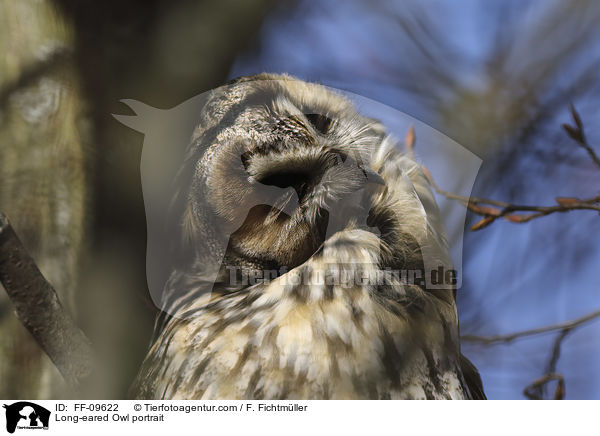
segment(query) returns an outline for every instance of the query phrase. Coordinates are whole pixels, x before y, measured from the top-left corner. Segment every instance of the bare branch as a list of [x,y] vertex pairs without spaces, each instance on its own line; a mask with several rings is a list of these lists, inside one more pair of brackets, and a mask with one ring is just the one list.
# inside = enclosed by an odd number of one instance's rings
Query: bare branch
[[[483,217],[469,229],[475,231],[485,228],[500,218],[516,223],[525,223],[537,218],[556,213],[561,213],[576,210],[592,210],[600,212],[600,195],[586,199],[580,199],[576,197],[556,197],[557,205],[548,206],[520,205],[488,199],[475,197],[468,197],[452,193],[441,189],[435,182],[430,172],[426,167],[422,166],[424,172],[435,191],[446,198],[460,202],[469,210]],[[582,120],[572,104],[571,112],[575,126],[566,124],[562,125],[567,134],[586,150],[595,164],[600,168],[600,159],[588,143],[584,132]],[[412,153],[414,146],[414,134],[412,126],[407,135],[411,141],[410,148],[407,140],[405,140],[407,152]]]
[[546,333],[556,331],[569,331],[577,327],[582,324],[586,323],[600,317],[600,310],[597,310],[584,316],[570,321],[521,331],[503,335],[482,336],[476,335],[464,335],[460,338],[464,341],[473,342],[489,345],[497,343],[509,343],[517,339],[524,337]]
[[525,388],[523,392],[529,399],[544,399],[546,394],[545,389],[548,382],[554,379],[558,380],[558,382],[553,398],[559,400],[564,399],[566,387],[566,384],[562,375],[556,372],[557,363],[560,357],[562,344],[567,335],[574,330],[570,329],[563,329],[557,337],[556,337],[550,358],[544,375]]
[[0,280],[14,306],[16,315],[56,366],[69,384],[76,387],[91,374],[94,362],[93,353],[90,342],[83,332],[78,328],[61,304],[55,291],[43,276],[15,233],[5,215],[0,212]]
[[469,335],[465,335],[460,338],[464,341],[475,342],[487,345],[499,343],[509,343],[517,339],[534,335],[556,331],[560,332],[555,339],[551,355],[544,376],[536,380],[525,388],[523,393],[527,398],[540,400],[545,398],[545,388],[550,381],[557,380],[558,382],[553,398],[559,400],[564,398],[566,389],[564,377],[556,371],[557,364],[560,357],[562,343],[567,336],[576,328],[586,323],[595,319],[600,318],[600,309],[579,318],[562,323],[526,330],[504,335],[485,336]]
[[571,113],[576,126],[572,126],[567,124],[562,125],[563,128],[572,139],[576,141],[576,143],[585,149],[588,153],[593,162],[600,168],[600,159],[593,149],[588,143],[585,135],[582,121],[574,106],[571,103]]
[[555,391],[554,398],[556,400],[562,400],[564,397],[566,392],[564,378],[561,373],[548,373],[543,376],[535,381],[524,389],[523,394],[530,399],[535,400],[539,400],[543,399],[541,392],[541,389],[549,382],[553,380],[557,380],[558,382],[557,387]]
[[557,364],[560,357],[562,344],[567,335],[573,330],[571,329],[563,329],[557,337],[556,337],[553,348],[547,368],[546,373],[555,373]]
[[[515,223],[525,223],[533,219],[559,212],[566,212],[574,210],[592,210],[600,212],[600,195],[586,199],[580,199],[573,197],[557,197],[557,205],[549,206],[518,205],[500,201],[475,197],[466,197],[443,190],[436,184],[429,170],[423,166],[423,171],[434,189],[437,193],[451,200],[457,201],[463,204],[466,208],[475,213],[484,217],[484,218],[471,227],[472,231],[480,230],[493,222],[498,218],[502,218]],[[534,212],[532,213],[518,213],[520,212]]]

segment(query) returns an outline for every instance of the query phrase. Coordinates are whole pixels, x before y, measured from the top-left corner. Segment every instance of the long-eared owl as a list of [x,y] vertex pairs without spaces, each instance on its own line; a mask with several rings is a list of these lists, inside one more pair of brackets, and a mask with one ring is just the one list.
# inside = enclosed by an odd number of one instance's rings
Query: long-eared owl
[[419,165],[402,151],[380,122],[360,115],[348,99],[324,87],[285,76],[263,74],[239,79],[211,92],[203,108],[176,182],[172,232],[174,265],[164,288],[161,316],[157,319],[155,337],[133,388],[137,398],[190,399],[455,399],[484,398],[478,372],[460,353],[454,285],[433,286],[427,278],[430,271],[451,266],[443,225],[433,194]]

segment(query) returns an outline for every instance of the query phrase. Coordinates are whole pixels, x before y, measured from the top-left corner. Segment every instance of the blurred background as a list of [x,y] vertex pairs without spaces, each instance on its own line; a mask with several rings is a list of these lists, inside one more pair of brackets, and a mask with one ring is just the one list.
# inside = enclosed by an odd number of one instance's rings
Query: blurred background
[[[600,93],[600,3],[593,0],[388,1],[378,0],[245,0],[203,1],[129,0],[0,0],[0,206],[45,274],[98,350],[100,374],[78,395],[91,398],[124,398],[147,348],[156,310],[148,297],[145,272],[146,231],[139,168],[143,136],[118,123],[110,114],[129,112],[118,100],[132,98],[158,108],[169,108],[240,75],[268,72],[287,73],[375,100],[433,128],[483,159],[473,189],[474,196],[527,205],[554,205],[556,197],[590,198],[598,194],[600,170],[585,150],[567,135],[561,124],[574,124],[569,107],[572,103],[580,114],[588,143],[600,153],[599,111]],[[449,234],[453,244],[463,244],[463,284],[457,296],[464,352],[480,370],[487,395],[492,399],[524,399],[524,389],[549,372],[563,375],[567,399],[600,399],[600,322],[597,317],[570,330],[555,348],[560,330],[484,345],[480,339],[569,321],[600,309],[600,218],[595,211],[581,210],[551,215],[520,224],[499,220],[476,233],[467,230],[482,217],[468,212],[464,232]],[[71,396],[54,367],[16,319],[4,291],[0,295],[0,398],[58,398]],[[556,381],[534,390],[537,398],[554,398]],[[421,135],[417,128],[417,152]]]

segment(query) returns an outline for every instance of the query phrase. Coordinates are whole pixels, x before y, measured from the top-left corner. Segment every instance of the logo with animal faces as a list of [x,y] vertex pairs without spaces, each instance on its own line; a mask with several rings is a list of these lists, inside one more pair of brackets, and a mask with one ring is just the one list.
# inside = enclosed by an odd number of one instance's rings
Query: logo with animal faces
[[51,412],[45,408],[35,403],[25,401],[21,401],[8,405],[2,405],[5,409],[6,423],[6,428],[7,432],[13,434],[15,430],[48,429]]

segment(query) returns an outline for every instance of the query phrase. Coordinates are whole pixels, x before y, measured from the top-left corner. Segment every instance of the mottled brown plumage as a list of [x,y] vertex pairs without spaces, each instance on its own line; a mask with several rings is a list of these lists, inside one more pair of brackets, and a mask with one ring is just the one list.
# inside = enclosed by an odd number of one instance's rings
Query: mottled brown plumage
[[[284,76],[261,75],[242,79],[212,92],[204,108],[178,181],[179,193],[174,208],[177,265],[168,280],[163,299],[164,314],[157,320],[156,337],[133,388],[138,398],[360,399],[441,398],[480,398],[483,394],[476,370],[460,355],[457,317],[453,286],[436,289],[419,279],[438,266],[451,268],[442,222],[433,196],[418,164],[400,152],[379,122],[359,115],[349,101],[323,87]],[[412,271],[418,277],[411,281],[389,271]]]

